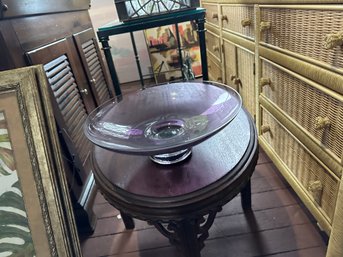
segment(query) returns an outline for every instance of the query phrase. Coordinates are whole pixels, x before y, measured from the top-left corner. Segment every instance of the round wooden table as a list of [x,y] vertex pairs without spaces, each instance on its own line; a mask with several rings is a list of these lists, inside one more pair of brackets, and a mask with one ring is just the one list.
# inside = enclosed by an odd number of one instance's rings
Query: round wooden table
[[235,119],[222,130],[210,138],[192,148],[192,156],[182,163],[168,166],[159,165],[151,161],[147,156],[127,155],[114,152],[95,146],[93,153],[93,161],[95,181],[98,187],[108,202],[121,211],[127,226],[133,228],[134,224],[131,217],[147,221],[154,226],[174,244],[181,249],[186,257],[200,257],[200,252],[204,245],[204,241],[208,236],[208,231],[212,224],[217,212],[221,210],[222,206],[241,192],[243,210],[251,209],[251,201],[250,178],[256,165],[258,157],[258,147],[256,129],[250,115],[242,109]]

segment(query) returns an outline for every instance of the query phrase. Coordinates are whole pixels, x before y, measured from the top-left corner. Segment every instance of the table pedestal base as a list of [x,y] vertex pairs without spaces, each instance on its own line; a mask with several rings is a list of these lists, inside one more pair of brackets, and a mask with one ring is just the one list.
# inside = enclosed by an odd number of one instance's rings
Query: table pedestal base
[[208,215],[192,218],[188,218],[183,220],[177,221],[171,221],[168,223],[162,222],[158,222],[154,221],[148,223],[153,225],[157,228],[159,232],[168,238],[171,244],[175,245],[178,249],[182,251],[186,257],[201,257],[200,251],[204,246],[204,242],[209,236],[208,230],[212,225],[214,221],[216,215],[218,211],[221,211],[221,207],[216,210],[210,211]]

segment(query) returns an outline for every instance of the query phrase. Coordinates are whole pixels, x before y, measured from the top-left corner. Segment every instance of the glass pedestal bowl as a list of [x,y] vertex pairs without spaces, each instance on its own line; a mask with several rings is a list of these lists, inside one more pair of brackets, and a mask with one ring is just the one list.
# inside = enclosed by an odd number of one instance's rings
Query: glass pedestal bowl
[[88,139],[98,146],[114,151],[127,154],[148,155],[155,162],[161,164],[172,164],[185,160],[191,153],[191,147],[212,136],[234,119],[241,108],[242,102],[240,95],[230,87],[214,82],[182,82],[159,85],[125,95],[122,100],[113,99],[100,106],[89,115],[84,126],[84,131]]

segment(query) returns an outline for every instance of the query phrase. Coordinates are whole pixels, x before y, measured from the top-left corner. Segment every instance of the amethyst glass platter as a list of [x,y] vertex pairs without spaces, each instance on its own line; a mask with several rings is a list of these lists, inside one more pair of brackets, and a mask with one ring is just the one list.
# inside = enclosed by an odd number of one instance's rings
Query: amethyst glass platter
[[152,160],[160,164],[173,164],[186,159],[191,153],[191,147],[210,137],[219,131],[235,118],[241,108],[242,102],[240,95],[233,88],[214,82],[180,82],[154,86],[126,95],[119,101],[115,98],[106,102],[89,114],[84,126],[84,131],[88,139],[98,146],[113,151],[126,154],[149,155]]

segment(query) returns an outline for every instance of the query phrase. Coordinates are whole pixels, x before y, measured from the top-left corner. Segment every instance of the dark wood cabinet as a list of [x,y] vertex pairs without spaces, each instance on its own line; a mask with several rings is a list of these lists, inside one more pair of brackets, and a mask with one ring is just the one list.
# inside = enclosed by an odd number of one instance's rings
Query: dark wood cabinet
[[51,13],[63,12],[70,11],[85,10],[89,8],[89,0],[43,0],[45,1],[37,0],[0,0],[0,11],[1,15],[0,17],[5,18],[9,18],[25,16],[30,15],[37,15]]
[[88,12],[89,0],[68,0],[54,1],[48,0],[44,2],[36,0],[0,0],[1,6],[7,5],[7,10],[0,9],[0,70],[5,70],[22,67],[34,64],[43,64],[50,86],[51,100],[62,146],[68,181],[73,202],[77,222],[79,230],[85,232],[91,232],[95,225],[96,218],[93,213],[92,207],[96,191],[90,163],[90,151],[92,146],[83,133],[83,124],[88,114],[99,105],[114,96],[113,86],[102,58]]

